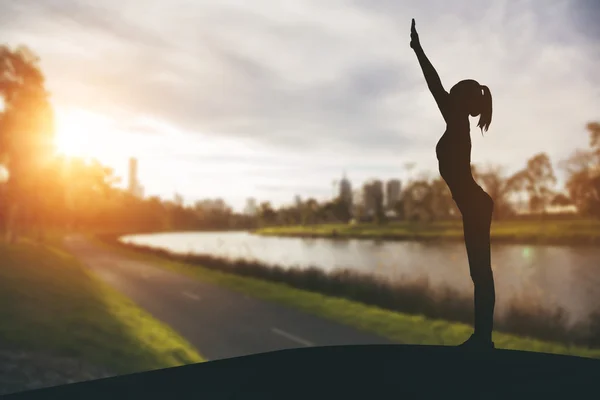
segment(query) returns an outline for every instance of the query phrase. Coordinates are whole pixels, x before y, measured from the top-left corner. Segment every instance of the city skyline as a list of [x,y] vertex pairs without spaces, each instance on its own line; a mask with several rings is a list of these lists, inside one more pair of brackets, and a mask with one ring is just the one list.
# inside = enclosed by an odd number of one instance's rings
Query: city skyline
[[[473,163],[504,165],[508,174],[524,167],[529,156],[546,151],[555,164],[579,147],[588,147],[587,122],[599,119],[600,55],[597,2],[552,0],[512,2],[443,1],[395,2],[340,1],[327,7],[313,0],[291,3],[261,1],[246,5],[231,1],[191,3],[179,0],[167,7],[159,1],[108,1],[92,5],[81,0],[5,2],[0,7],[2,37],[9,46],[25,44],[39,54],[57,118],[57,134],[61,149],[68,154],[96,158],[126,178],[128,158],[139,159],[138,175],[147,195],[170,199],[179,192],[189,204],[198,199],[221,197],[236,210],[243,209],[247,197],[269,200],[275,205],[289,203],[296,194],[321,200],[331,197],[331,183],[345,169],[356,186],[374,177],[385,180],[396,177],[406,180],[404,164],[416,162],[415,175],[422,171],[437,175],[435,145],[445,127],[408,43],[411,17],[417,21],[423,47],[438,70],[447,90],[460,79],[473,78],[490,87],[495,110],[490,129],[483,137],[472,123]],[[562,172],[557,169],[559,188],[564,182]]]
[[[396,212],[395,207],[396,202],[402,199],[404,192],[412,182],[424,180],[429,183],[442,178],[431,174],[426,171],[415,174],[410,173],[414,164],[409,166],[405,166],[405,171],[409,170],[404,180],[393,176],[387,179],[382,179],[375,177],[371,177],[357,184],[353,184],[345,169],[341,175],[341,179],[332,180],[334,191],[319,197],[311,196],[300,193],[295,193],[291,199],[283,200],[277,203],[268,198],[259,198],[251,196],[245,196],[242,206],[229,203],[226,199],[218,196],[214,197],[187,198],[178,192],[174,192],[169,196],[158,196],[163,201],[170,201],[185,207],[194,207],[201,205],[204,209],[230,207],[233,212],[249,215],[257,215],[260,203],[267,202],[276,209],[283,207],[298,206],[309,199],[313,199],[322,204],[338,199],[348,204],[350,210],[354,210],[357,205],[363,206],[368,214],[373,214],[375,209],[373,195],[373,189],[378,192],[385,212]],[[132,157],[128,158],[128,173],[125,185],[116,184],[138,198],[152,197],[157,195],[146,196],[143,186],[137,174],[138,165],[137,158]],[[527,201],[522,197],[512,199],[518,212],[527,212],[528,208]],[[565,208],[561,206],[550,206],[550,210],[561,210],[565,209],[572,210],[574,206],[570,205]],[[558,186],[556,193],[564,193],[565,188]],[[327,187],[325,180],[322,187]]]
[[[394,203],[400,199],[402,184],[402,180],[395,178],[391,178],[385,181],[377,178],[370,178],[363,182],[357,185],[353,185],[345,170],[344,170],[339,181],[334,179],[334,191],[332,196],[320,198],[314,200],[321,201],[330,201],[334,199],[341,199],[350,207],[355,203],[367,203],[364,198],[369,195],[364,192],[368,190],[369,185],[375,183],[379,185],[384,205],[387,209],[393,208]],[[138,176],[138,159],[131,156],[128,160],[128,173],[125,187],[127,192],[139,198],[145,198],[144,187]],[[163,198],[163,200],[172,200],[176,203],[180,203],[186,206],[194,206],[198,204],[206,204],[211,201],[223,200],[226,205],[232,206],[221,198],[197,198],[186,201],[184,196],[180,193],[174,192],[172,198]],[[243,209],[235,209],[235,211],[247,214],[256,214],[259,203],[267,201],[271,203],[270,199],[259,199],[252,197],[246,197]],[[297,192],[289,202],[282,202],[277,206],[287,206],[293,204],[297,205],[301,202],[314,197],[310,196],[304,196]],[[406,181],[410,183],[410,176]],[[358,202],[355,198],[358,193]]]

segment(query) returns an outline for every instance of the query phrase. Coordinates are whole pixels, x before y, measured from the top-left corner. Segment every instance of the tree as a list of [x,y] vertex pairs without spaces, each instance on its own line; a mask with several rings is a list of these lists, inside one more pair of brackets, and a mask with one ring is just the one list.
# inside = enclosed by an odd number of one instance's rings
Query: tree
[[524,179],[524,175],[519,172],[512,176],[506,177],[503,172],[503,167],[489,164],[483,168],[473,166],[472,170],[475,180],[479,182],[484,189],[490,196],[494,202],[494,206],[493,219],[497,220],[501,220],[514,215],[515,211],[513,206],[510,201],[510,195],[514,193],[518,188],[523,186],[520,181]]
[[567,189],[577,208],[583,215],[598,217],[600,217],[600,177],[597,175],[592,175],[587,171],[580,171],[570,176],[567,186]]
[[600,158],[600,122],[591,122],[586,125],[588,131],[590,135],[590,146],[595,154]]
[[333,203],[334,214],[337,220],[341,221],[345,223],[349,222],[352,217],[351,209],[351,205],[347,201],[340,197],[336,198]]
[[430,210],[432,219],[444,219],[455,216],[458,210],[455,204],[450,191],[445,181],[441,178],[437,178],[429,182],[430,197],[425,200],[431,203],[427,206]]
[[380,180],[372,180],[364,184],[363,193],[366,210],[370,213],[374,213],[373,217],[378,224],[381,224],[385,222],[384,193],[383,182]]
[[79,158],[57,158],[56,162],[61,171],[57,173],[60,180],[56,182],[57,190],[64,191],[65,199],[65,213],[63,217],[67,222],[80,226],[86,226],[99,221],[101,217],[111,205],[109,203],[116,194],[113,186],[120,181],[115,177],[113,169],[105,166],[95,159],[89,161]]
[[434,218],[432,189],[426,180],[416,180],[408,184],[403,193],[403,201],[405,208],[404,214],[408,220],[423,219],[428,219],[430,220]]
[[259,214],[261,219],[263,223],[268,224],[273,223],[275,219],[276,215],[276,214],[270,202],[266,201],[265,202],[261,202],[259,206]]
[[325,203],[319,208],[319,220],[322,220],[338,222],[343,222],[345,223],[349,221],[351,217],[350,210],[347,203],[340,197],[338,197],[333,200]]
[[563,193],[557,193],[554,197],[551,202],[551,205],[556,206],[563,207],[567,206],[572,205],[572,201]]
[[197,220],[201,221],[204,228],[209,228],[218,229],[231,227],[232,223],[232,215],[233,213],[231,208],[222,198],[218,198],[214,199],[207,199],[196,201],[191,209],[195,215]]
[[382,224],[386,222],[386,218],[384,204],[384,194],[383,189],[379,190],[379,189],[374,190],[372,195],[375,207],[375,219],[378,224]]
[[556,179],[549,156],[545,153],[539,153],[528,159],[526,168],[518,172],[510,179],[509,183],[516,189],[523,189],[529,194],[529,208],[531,213],[544,213],[555,194],[553,187],[556,183]]
[[316,219],[318,208],[319,210],[319,205],[317,200],[313,198],[309,198],[302,204],[301,217],[302,223],[303,225],[308,224],[314,223]]
[[398,218],[402,220],[406,218],[406,211],[405,200],[406,199],[402,198],[400,200],[396,201],[396,202],[393,207],[393,209],[396,214]]
[[13,216],[16,221],[23,220],[18,216],[19,212],[25,212],[33,193],[39,193],[40,186],[43,182],[42,173],[52,161],[53,153],[53,137],[54,131],[53,114],[49,99],[49,94],[45,88],[45,80],[39,66],[39,58],[28,48],[21,46],[13,50],[6,46],[0,46],[0,95],[4,107],[0,111],[0,155],[10,174],[6,188],[8,197],[7,202],[9,216]]
[[572,153],[570,157],[561,162],[561,167],[566,171],[568,176],[566,186],[571,201],[582,215],[600,217],[600,124],[596,122],[590,123],[586,126],[590,136],[590,150],[577,149]]
[[352,217],[352,211],[353,203],[350,195],[350,198],[344,197],[342,192],[331,201],[334,214],[336,219],[341,221],[348,222]]

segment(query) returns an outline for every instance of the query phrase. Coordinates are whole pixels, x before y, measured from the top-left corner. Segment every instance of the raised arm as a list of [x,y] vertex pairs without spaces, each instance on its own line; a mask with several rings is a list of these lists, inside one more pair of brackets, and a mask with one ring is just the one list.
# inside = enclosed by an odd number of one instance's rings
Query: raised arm
[[426,80],[427,85],[433,96],[445,120],[447,121],[449,112],[447,103],[448,99],[448,95],[443,86],[440,78],[437,72],[425,54],[421,46],[415,26],[415,20],[412,18],[411,31],[411,39],[410,46],[414,50]]

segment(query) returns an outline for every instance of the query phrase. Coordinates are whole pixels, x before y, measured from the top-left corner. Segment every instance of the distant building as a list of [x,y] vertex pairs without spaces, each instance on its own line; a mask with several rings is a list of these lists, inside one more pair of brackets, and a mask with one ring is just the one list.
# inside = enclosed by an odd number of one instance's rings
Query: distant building
[[363,186],[363,200],[364,208],[366,215],[375,215],[376,209],[378,202],[382,202],[384,195],[383,184],[381,180],[372,180],[367,182]]
[[386,208],[391,211],[400,199],[401,195],[401,181],[397,179],[392,179],[387,182],[386,187]]
[[339,186],[339,197],[351,210],[353,203],[353,196],[352,187],[350,182],[347,178],[345,172]]
[[352,195],[353,205],[356,206],[360,207],[364,206],[364,201],[363,190],[360,188],[356,188],[358,189],[353,190]]
[[128,189],[131,194],[135,194],[137,190],[138,181],[137,174],[137,169],[138,165],[137,163],[137,159],[133,157],[129,159],[129,174]]
[[245,213],[246,215],[253,216],[257,214],[258,210],[257,203],[255,198],[249,198],[246,200]]
[[134,196],[139,198],[143,198],[144,194],[144,188],[140,183],[138,177],[138,163],[137,159],[133,157],[129,159],[129,169],[128,186],[128,190],[130,194]]

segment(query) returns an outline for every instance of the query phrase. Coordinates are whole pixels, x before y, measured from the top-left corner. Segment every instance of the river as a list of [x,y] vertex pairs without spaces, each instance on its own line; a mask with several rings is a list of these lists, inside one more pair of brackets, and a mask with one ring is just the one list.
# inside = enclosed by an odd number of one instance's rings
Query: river
[[[177,233],[125,236],[122,241],[166,249],[178,253],[208,254],[219,257],[254,260],[271,265],[301,268],[312,266],[330,271],[339,267],[377,275],[393,281],[427,279],[433,289],[446,286],[466,294],[473,294],[464,244],[405,241],[345,240],[257,236],[246,232]],[[510,302],[525,302],[539,305],[549,310],[560,308],[566,311],[570,322],[581,321],[600,306],[600,248],[576,246],[496,244],[492,246],[492,267],[495,275],[497,298],[497,312],[501,314]]]

